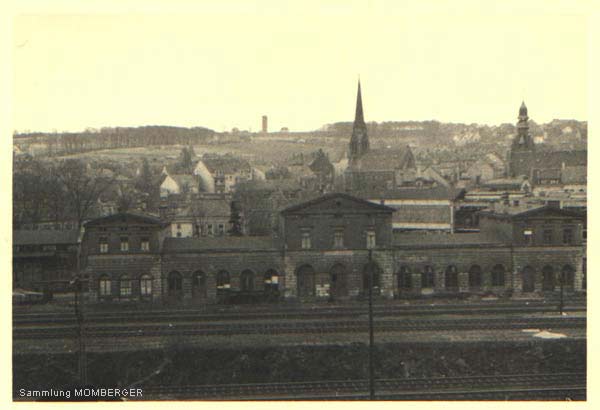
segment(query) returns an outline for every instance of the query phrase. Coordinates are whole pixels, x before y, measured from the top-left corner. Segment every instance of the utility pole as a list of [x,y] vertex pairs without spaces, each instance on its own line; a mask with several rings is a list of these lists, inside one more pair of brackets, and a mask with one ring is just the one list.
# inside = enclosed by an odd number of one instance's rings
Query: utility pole
[[375,400],[374,368],[374,337],[373,314],[373,274],[372,253],[372,249],[369,249],[368,257],[369,261],[368,263],[369,269],[369,278],[368,282],[369,288],[369,374],[370,400]]
[[560,294],[559,309],[559,313],[562,317],[563,314],[564,306],[564,278],[565,272],[561,270],[560,279]]
[[79,381],[82,387],[87,385],[87,361],[85,339],[84,319],[83,310],[83,300],[81,270],[81,255],[80,253],[81,243],[80,241],[76,256],[76,274],[72,281],[72,285],[74,286],[74,307],[77,324],[78,357],[78,373]]

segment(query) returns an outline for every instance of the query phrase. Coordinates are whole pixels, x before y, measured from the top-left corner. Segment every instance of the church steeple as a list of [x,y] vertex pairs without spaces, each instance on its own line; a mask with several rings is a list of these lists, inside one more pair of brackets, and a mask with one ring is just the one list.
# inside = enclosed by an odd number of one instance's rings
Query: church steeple
[[517,135],[513,143],[513,150],[529,150],[534,149],[534,145],[533,141],[529,132],[528,118],[528,110],[523,100],[520,107],[519,112],[517,127]]
[[366,125],[364,120],[364,116],[362,104],[361,85],[359,79],[358,86],[355,116],[349,150],[349,155],[350,161],[354,161],[358,159],[369,150],[369,142]]

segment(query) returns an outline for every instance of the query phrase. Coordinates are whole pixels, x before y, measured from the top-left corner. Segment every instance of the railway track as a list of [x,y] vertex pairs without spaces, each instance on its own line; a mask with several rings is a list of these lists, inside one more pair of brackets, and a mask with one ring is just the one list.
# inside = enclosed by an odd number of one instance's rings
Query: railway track
[[[379,379],[375,381],[376,398],[380,400],[435,400],[490,399],[494,400],[521,399],[531,396],[538,398],[585,400],[586,378],[585,373],[553,373],[551,374],[528,374],[481,376],[436,378]],[[368,400],[369,380],[347,380],[345,381],[321,381],[254,384],[190,385],[144,387],[144,399],[238,400]]]
[[[278,306],[271,311],[259,311],[241,312],[237,311],[207,312],[195,310],[176,310],[121,312],[91,312],[86,314],[86,323],[93,323],[157,322],[161,321],[176,322],[195,321],[204,322],[232,320],[259,320],[300,319],[359,318],[366,313],[364,307],[321,307],[314,309],[282,309]],[[438,314],[485,315],[508,314],[548,313],[557,311],[557,306],[546,303],[527,304],[503,306],[482,304],[472,305],[414,305],[376,306],[374,312],[376,316],[380,317],[402,315],[424,316]],[[13,313],[13,325],[58,324],[65,324],[76,323],[74,314],[54,313],[38,314],[34,313]],[[564,307],[565,312],[579,312],[586,311],[585,303]]]
[[[367,321],[345,320],[337,320],[331,321],[315,320],[313,321],[285,322],[217,323],[192,323],[180,324],[174,323],[126,325],[86,325],[84,334],[88,337],[131,337],[176,335],[183,336],[235,335],[252,334],[289,334],[352,333],[367,332]],[[586,317],[517,318],[472,318],[450,319],[384,319],[375,321],[375,331],[380,332],[403,331],[484,330],[541,328],[546,329],[586,328]],[[76,336],[77,326],[64,326],[21,328],[13,327],[13,339],[19,339],[67,338]]]

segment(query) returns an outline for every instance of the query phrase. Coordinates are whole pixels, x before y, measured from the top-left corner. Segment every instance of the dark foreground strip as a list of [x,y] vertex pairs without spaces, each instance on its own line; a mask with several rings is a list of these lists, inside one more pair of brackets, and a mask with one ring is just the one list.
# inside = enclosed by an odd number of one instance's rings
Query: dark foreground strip
[[[383,400],[504,400],[509,399],[550,397],[554,400],[578,400],[585,399],[586,373],[552,373],[550,374],[527,374],[437,378],[391,379],[378,379],[375,384],[378,399]],[[363,400],[367,398],[368,380],[348,380],[346,381],[327,381],[251,384],[154,386],[144,388],[144,399],[241,400]]]

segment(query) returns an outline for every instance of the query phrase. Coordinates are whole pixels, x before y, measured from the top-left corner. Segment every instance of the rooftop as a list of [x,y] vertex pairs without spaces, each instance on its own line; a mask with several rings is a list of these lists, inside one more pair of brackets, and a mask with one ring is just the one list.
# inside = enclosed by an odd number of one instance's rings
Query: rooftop
[[181,238],[165,238],[163,246],[163,253],[181,253],[203,251],[246,251],[277,250],[275,239],[269,236],[224,236],[222,237]]
[[68,230],[64,231],[54,230],[13,230],[13,245],[45,245],[68,244],[75,244],[78,242],[79,230]]
[[408,232],[394,232],[393,239],[393,245],[396,247],[433,247],[437,246],[441,247],[466,246],[470,245],[474,246],[489,245],[504,245],[510,242],[509,239],[504,237],[498,233],[483,232],[469,233],[457,233],[453,234],[449,233]]

